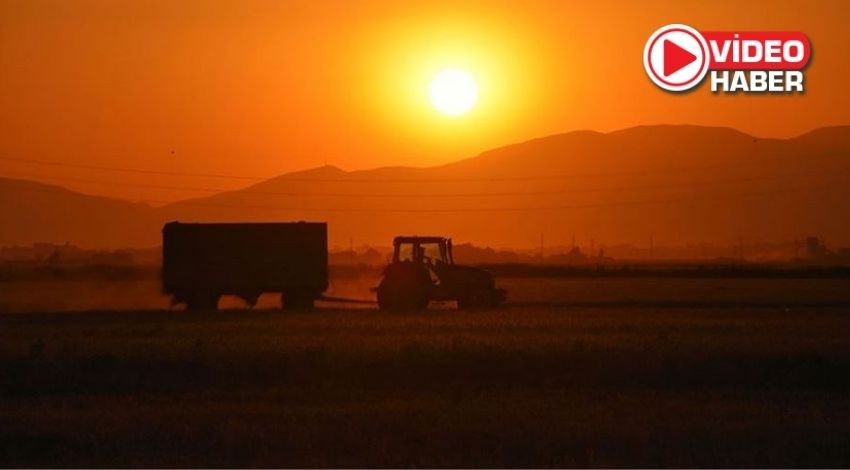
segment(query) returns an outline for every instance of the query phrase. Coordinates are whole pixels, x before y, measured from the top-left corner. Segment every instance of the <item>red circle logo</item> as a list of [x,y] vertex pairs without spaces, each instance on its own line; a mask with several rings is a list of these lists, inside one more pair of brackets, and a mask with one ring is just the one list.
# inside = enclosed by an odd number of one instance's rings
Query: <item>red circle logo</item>
[[695,29],[689,26],[680,24],[670,24],[656,30],[649,38],[644,49],[644,67],[651,80],[662,89],[675,92],[688,90],[696,86],[703,80],[709,69],[709,50],[706,42],[702,35]]

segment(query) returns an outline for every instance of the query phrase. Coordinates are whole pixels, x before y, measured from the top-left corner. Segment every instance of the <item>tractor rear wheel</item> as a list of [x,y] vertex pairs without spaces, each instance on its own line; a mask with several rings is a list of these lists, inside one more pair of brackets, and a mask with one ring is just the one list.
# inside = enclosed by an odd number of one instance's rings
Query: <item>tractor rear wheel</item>
[[388,311],[420,310],[427,308],[430,299],[432,284],[427,272],[412,263],[399,263],[394,265],[390,265],[386,271],[383,279],[377,289],[377,300],[380,309]]
[[427,290],[419,288],[407,288],[396,286],[388,286],[390,287],[379,288],[377,292],[377,297],[379,308],[386,311],[395,311],[418,310],[427,308],[429,301]]

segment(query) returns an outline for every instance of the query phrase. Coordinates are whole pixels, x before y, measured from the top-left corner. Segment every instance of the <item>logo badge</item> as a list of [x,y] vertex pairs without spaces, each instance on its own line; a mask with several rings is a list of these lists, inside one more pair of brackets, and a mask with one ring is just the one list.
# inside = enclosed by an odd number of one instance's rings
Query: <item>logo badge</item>
[[705,77],[709,69],[709,51],[707,43],[701,34],[690,26],[679,24],[671,24],[656,30],[650,37],[645,46],[643,58],[645,70],[652,81],[658,86],[666,90],[675,92],[688,90],[698,85]]
[[812,45],[804,33],[796,31],[700,31],[684,24],[670,24],[656,30],[646,42],[643,55],[644,68],[648,76],[658,87],[671,92],[680,92],[692,89],[700,84],[710,71],[711,92],[740,93],[803,93],[805,88],[804,81],[804,71],[811,57]]

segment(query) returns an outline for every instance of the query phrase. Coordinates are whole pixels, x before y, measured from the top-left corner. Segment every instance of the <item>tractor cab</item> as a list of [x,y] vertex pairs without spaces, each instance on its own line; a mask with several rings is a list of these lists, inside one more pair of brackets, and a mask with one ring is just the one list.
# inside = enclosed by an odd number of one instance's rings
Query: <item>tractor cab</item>
[[405,262],[413,262],[432,266],[438,263],[453,264],[452,243],[450,238],[440,237],[431,237],[399,236],[394,239],[393,243],[394,249],[392,263]]
[[380,308],[386,310],[405,310],[426,308],[430,301],[457,301],[460,308],[467,309],[493,308],[505,300],[505,291],[495,287],[493,276],[488,272],[475,267],[458,265],[454,262],[451,238],[436,236],[397,236],[393,241],[394,248],[391,263],[385,268],[383,280],[375,290]]

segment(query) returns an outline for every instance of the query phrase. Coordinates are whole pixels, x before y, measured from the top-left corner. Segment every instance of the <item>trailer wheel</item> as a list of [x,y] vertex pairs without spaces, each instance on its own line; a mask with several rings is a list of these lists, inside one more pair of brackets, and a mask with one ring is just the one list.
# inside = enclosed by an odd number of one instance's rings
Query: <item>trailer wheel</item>
[[249,308],[254,308],[261,294],[252,292],[242,292],[236,295],[243,300],[247,304]]
[[210,292],[195,292],[187,295],[184,301],[186,302],[187,310],[197,311],[198,310],[216,310],[220,296],[219,294]]
[[282,305],[284,310],[309,310],[313,309],[316,296],[313,292],[303,292],[297,291],[295,292],[290,292],[282,294]]

